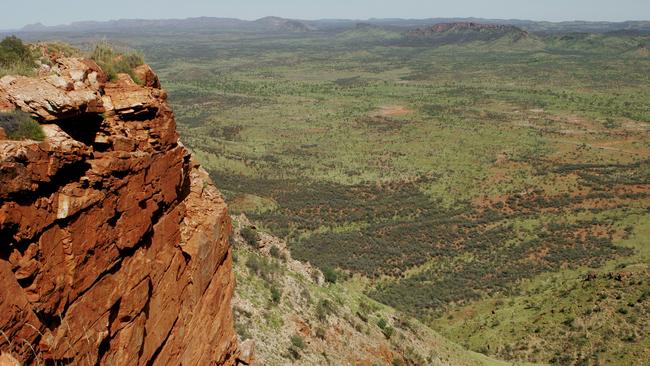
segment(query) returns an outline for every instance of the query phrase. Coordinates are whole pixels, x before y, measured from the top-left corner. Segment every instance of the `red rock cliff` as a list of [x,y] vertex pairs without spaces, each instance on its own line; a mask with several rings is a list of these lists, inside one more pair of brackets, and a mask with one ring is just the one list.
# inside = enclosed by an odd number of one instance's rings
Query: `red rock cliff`
[[230,302],[234,287],[231,254],[228,242],[231,225],[226,205],[207,175],[178,141],[173,114],[166,102],[166,93],[160,89],[158,79],[146,65],[136,71],[146,86],[139,86],[124,74],[109,82],[100,68],[91,60],[59,59],[51,71],[36,78],[6,76],[0,80],[0,109],[22,109],[41,121],[46,137],[44,141],[0,141],[0,349],[7,359],[13,358],[22,363],[128,365],[231,365],[236,363],[238,352]]

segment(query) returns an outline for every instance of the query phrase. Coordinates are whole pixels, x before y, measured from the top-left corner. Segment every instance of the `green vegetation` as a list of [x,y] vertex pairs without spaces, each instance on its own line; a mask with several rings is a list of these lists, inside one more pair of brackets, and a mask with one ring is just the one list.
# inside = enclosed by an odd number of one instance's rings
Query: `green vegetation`
[[[648,264],[647,245],[650,199],[650,84],[649,36],[638,32],[594,34],[524,34],[512,28],[471,33],[458,29],[448,34],[415,34],[413,40],[394,30],[363,26],[340,33],[260,34],[125,35],[118,40],[143,51],[168,89],[183,139],[212,176],[234,211],[246,213],[256,226],[287,241],[294,257],[319,267],[329,279],[328,292],[352,282],[339,274],[361,281],[364,294],[428,325],[470,349],[506,360],[563,364],[634,364],[650,358],[647,303]],[[262,277],[259,306],[272,302],[269,284],[283,277],[272,261],[238,259],[239,267]],[[314,316],[321,326],[333,316],[321,302],[325,297],[341,315],[348,312],[334,297],[312,294],[303,316]],[[380,332],[377,315],[361,305],[350,314],[357,328]],[[291,297],[283,286],[285,296],[266,316],[270,330],[286,326],[277,313]],[[399,339],[398,323],[384,316],[395,330],[388,341]],[[241,233],[255,248],[257,235]],[[614,279],[632,272],[634,281]],[[593,271],[596,280],[581,282]]]
[[[390,308],[378,303],[364,295],[360,284],[353,281],[320,286],[308,278],[287,268],[285,263],[270,257],[264,257],[255,249],[247,245],[235,245],[234,250],[241,263],[268,261],[278,263],[278,272],[274,284],[290,295],[274,306],[267,306],[269,299],[268,282],[246,266],[235,265],[234,269],[237,281],[236,294],[234,301],[235,327],[240,339],[254,339],[256,343],[256,359],[265,365],[284,365],[290,362],[307,365],[333,364],[345,364],[361,354],[373,364],[386,365],[385,355],[387,351],[403,365],[442,365],[449,364],[465,366],[493,365],[498,366],[506,364],[463,349],[454,343],[450,342],[415,319],[410,319]],[[374,326],[367,326],[352,315],[364,310],[374,325],[382,318],[386,323],[384,329]],[[359,353],[366,349],[382,349],[382,353]]]
[[333,314],[336,314],[336,308],[334,304],[330,301],[327,299],[322,299],[322,300],[318,302],[316,309],[316,316],[320,321],[324,321],[327,320],[327,317]]
[[650,214],[645,210],[636,214],[632,213],[618,226],[622,232],[631,225],[636,228],[634,233],[619,241],[619,245],[630,248],[638,248],[635,255],[610,262],[598,269],[579,269],[539,275],[519,286],[517,293],[486,298],[452,309],[443,317],[436,319],[436,327],[469,348],[501,358],[544,358],[553,364],[637,364],[639,359],[646,359],[650,340],[644,334],[650,323],[650,304],[648,293],[650,254],[646,239],[650,233]]
[[108,43],[104,42],[96,45],[90,56],[90,58],[96,62],[108,76],[109,80],[115,80],[118,73],[124,73],[129,74],[136,83],[141,83],[141,82],[134,73],[133,69],[138,66],[144,64],[144,58],[140,53],[134,52],[116,52],[114,48]]
[[269,284],[273,284],[276,278],[281,275],[280,271],[281,271],[279,264],[275,261],[264,258],[259,258],[255,256],[250,256],[246,262],[246,267],[258,276],[262,278]]
[[290,338],[292,346],[297,348],[300,349],[304,349],[305,347],[304,339],[300,336],[298,335],[294,335]]
[[36,65],[35,63],[36,59],[29,48],[23,44],[22,40],[14,36],[9,36],[0,41],[0,77],[11,74],[16,75],[31,75],[35,73]]
[[58,57],[76,57],[85,56],[94,60],[106,73],[110,80],[115,80],[118,73],[128,73],[136,83],[142,83],[133,72],[134,67],[144,64],[144,56],[140,53],[125,49],[119,52],[108,42],[97,43],[89,54],[84,52],[68,43],[59,41],[43,42],[27,45],[20,39],[15,36],[9,36],[0,41],[0,77],[7,75],[19,75],[32,76],[36,74],[37,65],[42,63],[52,66],[52,60]]
[[[320,266],[328,282],[340,284],[336,270],[371,278],[365,290],[371,297],[424,321],[473,350],[513,361],[577,363],[594,348],[578,340],[582,312],[569,306],[561,319],[546,309],[533,307],[525,311],[539,323],[510,333],[515,324],[505,318],[460,317],[455,310],[490,303],[500,299],[506,304],[522,295],[523,286],[549,274],[603,272],[614,262],[648,266],[638,255],[639,246],[622,245],[624,237],[635,235],[639,225],[629,220],[646,211],[650,201],[650,91],[650,60],[635,53],[639,43],[648,39],[639,35],[535,36],[514,40],[512,32],[483,34],[474,41],[452,39],[404,43],[374,39],[377,29],[358,29],[337,37],[248,38],[238,43],[233,35],[198,38],[188,61],[186,49],[141,44],[168,88],[185,144],[191,147],[227,197],[260,226],[287,240],[295,258]],[[624,364],[645,342],[645,337],[626,328],[620,347],[604,348],[599,359]],[[545,295],[547,299],[568,298],[563,290],[575,277],[561,275]],[[317,301],[316,318],[329,318]],[[363,42],[351,42],[345,38],[363,37],[363,33],[372,32]],[[376,321],[360,310],[355,319]],[[576,345],[566,356],[562,342]],[[244,202],[269,202],[268,209]],[[638,325],[649,316],[635,313]],[[604,334],[605,330],[592,328],[588,334]],[[464,321],[475,327],[458,328]]]
[[330,267],[326,267],[322,270],[324,277],[325,281],[329,283],[336,283],[338,279],[338,274],[335,270]]
[[43,140],[45,136],[42,129],[41,125],[33,119],[29,114],[17,110],[12,112],[0,112],[0,128],[2,128],[10,140],[22,140],[29,139],[38,141]]
[[249,246],[256,248],[258,245],[258,240],[259,240],[257,231],[255,229],[248,227],[243,227],[241,230],[241,234],[244,239]]
[[270,248],[269,253],[273,258],[279,259],[281,256],[281,255],[280,251],[278,247],[274,245]]
[[272,302],[276,304],[280,303],[282,296],[282,292],[278,287],[274,286],[272,286],[271,289],[271,296]]

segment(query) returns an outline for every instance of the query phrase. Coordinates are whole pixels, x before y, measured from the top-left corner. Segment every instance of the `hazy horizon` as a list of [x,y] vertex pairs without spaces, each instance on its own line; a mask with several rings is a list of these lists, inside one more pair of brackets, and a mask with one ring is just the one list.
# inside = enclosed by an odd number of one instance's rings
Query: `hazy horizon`
[[431,18],[465,18],[514,19],[557,22],[566,21],[603,21],[614,22],[644,20],[650,20],[650,2],[638,0],[624,0],[614,3],[610,1],[598,0],[594,1],[582,0],[569,1],[551,0],[544,3],[531,3],[527,4],[513,0],[503,0],[486,2],[478,0],[464,0],[453,2],[410,0],[398,2],[382,0],[374,1],[367,0],[347,1],[340,0],[320,1],[309,3],[297,0],[286,0],[271,2],[260,0],[244,0],[236,3],[219,1],[211,2],[195,0],[186,0],[181,8],[176,1],[162,0],[154,4],[139,4],[124,0],[113,0],[110,8],[103,8],[101,15],[88,10],[86,6],[87,2],[79,0],[66,0],[56,3],[43,0],[37,0],[27,3],[15,3],[10,9],[6,9],[0,17],[0,30],[18,29],[29,24],[40,23],[51,26],[68,24],[81,21],[106,21],[124,19],[179,19],[199,17],[237,18],[244,20],[253,20],[268,16],[307,20],[322,19],[349,19],[362,20],[376,18],[424,19]]

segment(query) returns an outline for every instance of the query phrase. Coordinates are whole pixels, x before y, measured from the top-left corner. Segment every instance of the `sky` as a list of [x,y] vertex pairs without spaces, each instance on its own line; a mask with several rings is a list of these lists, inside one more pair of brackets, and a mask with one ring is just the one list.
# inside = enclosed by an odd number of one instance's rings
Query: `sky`
[[130,19],[137,18],[150,19],[195,17],[199,16],[232,17],[243,19],[255,19],[266,16],[276,16],[301,19],[341,18],[350,19],[391,18],[479,17],[483,18],[545,20],[553,21],[582,20],[620,21],[627,20],[650,20],[650,0],[442,0],[236,0],[110,0],[106,1],[80,0],[24,0],[11,2],[11,6],[3,6],[0,15],[0,29],[16,29],[28,24],[39,22],[48,25],[66,24],[74,21],[95,20]]

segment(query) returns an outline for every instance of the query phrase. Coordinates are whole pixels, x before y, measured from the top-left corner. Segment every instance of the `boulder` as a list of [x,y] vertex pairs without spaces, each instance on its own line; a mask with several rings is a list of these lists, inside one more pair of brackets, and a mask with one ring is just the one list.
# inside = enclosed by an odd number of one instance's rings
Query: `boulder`
[[135,75],[144,86],[149,87],[160,89],[161,85],[158,77],[148,64],[144,64],[136,67],[134,70]]
[[255,340],[249,339],[240,344],[240,355],[238,360],[240,364],[247,365],[252,365],[254,361],[255,351]]
[[21,76],[5,76],[0,81],[0,100],[5,100],[42,121],[52,121],[80,115],[86,113],[100,113],[104,111],[101,97],[99,93],[88,88],[69,90],[69,83],[62,78],[32,78]]
[[145,115],[156,112],[159,107],[159,100],[166,100],[166,93],[162,90],[150,88],[144,88],[136,84],[128,74],[118,74],[116,81],[107,83],[105,87],[106,105],[116,113],[127,118],[136,118],[137,115]]
[[21,363],[17,360],[10,354],[6,353],[2,352],[4,353],[0,353],[0,366],[21,366]]
[[104,84],[107,80],[106,75],[94,61],[74,58],[63,58],[56,60],[55,66],[46,70],[43,69],[38,78],[33,78],[21,76],[6,76],[0,80],[0,110],[8,110],[19,108],[41,121],[52,121],[80,115],[87,113],[100,113],[104,112],[101,94]]

